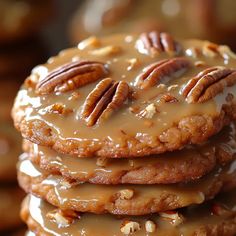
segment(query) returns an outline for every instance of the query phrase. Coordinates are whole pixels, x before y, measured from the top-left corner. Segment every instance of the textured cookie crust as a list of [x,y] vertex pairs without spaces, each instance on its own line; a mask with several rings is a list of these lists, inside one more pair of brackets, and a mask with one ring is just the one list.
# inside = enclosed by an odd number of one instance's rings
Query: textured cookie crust
[[[164,232],[169,231],[170,235],[197,236],[203,236],[207,235],[212,236],[234,236],[236,232],[236,221],[235,212],[231,212],[228,216],[215,216],[207,214],[208,218],[200,213],[199,217],[191,218],[186,217],[186,221],[181,225],[174,227],[169,223],[169,228],[165,224]],[[70,230],[71,236],[78,235],[83,228],[86,232],[88,236],[100,236],[102,231],[102,235],[107,236],[115,235],[120,236],[125,235],[121,233],[120,228],[122,225],[122,217],[120,220],[116,219],[114,225],[114,219],[109,221],[101,222],[96,232],[91,229],[91,221],[89,225],[83,225],[83,223],[79,221],[67,225],[66,230]],[[50,211],[55,213],[56,209],[50,206],[49,211],[42,213],[47,226],[43,225],[40,225],[40,223],[32,217],[29,210],[29,206],[27,197],[22,206],[21,212],[21,216],[23,220],[27,225],[31,231],[32,231],[37,235],[41,235],[45,236],[52,235],[47,231],[51,230],[55,232],[64,232],[64,229],[56,225],[60,222],[56,223],[49,223],[49,219],[46,215]],[[143,218],[135,218],[134,221],[142,224],[140,232],[139,229],[132,234],[135,236],[140,236],[145,234],[145,217]],[[163,223],[160,227],[155,230],[159,230],[159,233],[163,233]],[[110,229],[108,226],[110,223],[114,228]],[[102,214],[100,217],[107,219]],[[108,227],[107,231],[102,227]],[[158,216],[152,216],[152,218],[157,217],[158,220]],[[159,222],[157,221],[157,227]]]
[[188,147],[180,151],[150,156],[152,157],[144,157],[145,161],[141,158],[123,158],[116,159],[106,158],[108,159],[94,157],[88,158],[78,158],[71,156],[60,154],[46,147],[40,146],[24,140],[23,149],[30,154],[25,154],[31,161],[40,166],[40,168],[56,175],[57,174],[61,175],[68,179],[83,182],[87,182],[95,184],[123,184],[127,183],[132,184],[167,184],[183,182],[187,182],[198,179],[213,170],[216,165],[224,165],[236,158],[236,147],[235,126],[233,123],[226,127],[217,135],[201,146]]
[[31,166],[32,172],[31,176],[28,174],[23,162],[19,164],[18,179],[20,185],[27,193],[31,193],[45,199],[53,205],[65,210],[73,210],[81,212],[105,213],[107,212],[119,215],[140,215],[149,214],[162,211],[172,210],[194,204],[199,204],[216,196],[220,191],[229,190],[236,187],[236,182],[235,178],[236,172],[228,173],[234,162],[221,170],[221,168],[200,180],[192,183],[175,185],[150,185],[146,186],[138,185],[122,185],[110,186],[73,183],[68,180],[56,175],[47,174],[35,166]]
[[[80,43],[78,48],[68,49],[48,61],[48,63],[35,68],[22,87],[17,96],[12,113],[16,128],[22,133],[23,137],[35,143],[53,148],[59,152],[82,157],[100,156],[113,158],[143,156],[181,149],[189,144],[200,144],[218,132],[236,118],[236,103],[235,94],[236,74],[235,70],[236,66],[235,55],[226,47],[203,41],[185,41],[177,42],[169,35],[165,33],[152,32],[150,35],[146,34],[129,36],[125,35],[115,36],[102,39],[90,38]],[[162,43],[159,48],[155,43],[159,36]]]

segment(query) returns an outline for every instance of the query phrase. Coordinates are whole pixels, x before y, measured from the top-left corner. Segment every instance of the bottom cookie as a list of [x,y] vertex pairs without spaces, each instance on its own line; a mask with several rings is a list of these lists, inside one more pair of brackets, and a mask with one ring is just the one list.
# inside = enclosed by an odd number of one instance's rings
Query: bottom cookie
[[153,235],[162,236],[188,236],[192,235],[197,236],[205,235],[212,236],[232,236],[236,234],[236,190],[235,190],[214,200],[199,206],[194,206],[174,211],[164,212],[147,216],[129,217],[117,217],[110,215],[98,215],[86,213],[84,214],[76,213],[71,211],[63,212],[59,209],[54,207],[41,199],[31,195],[27,196],[23,203],[21,213],[22,218],[27,224],[30,230],[36,234],[45,236],[52,235],[63,235],[72,236],[76,235],[97,236],[122,236],[131,234],[135,236]]

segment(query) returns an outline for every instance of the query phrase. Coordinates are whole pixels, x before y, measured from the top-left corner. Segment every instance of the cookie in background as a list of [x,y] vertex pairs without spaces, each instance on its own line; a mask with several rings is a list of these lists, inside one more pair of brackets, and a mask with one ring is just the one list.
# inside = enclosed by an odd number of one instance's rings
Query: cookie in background
[[30,38],[34,35],[38,33],[42,28],[52,17],[54,13],[54,7],[53,0],[10,0],[12,1],[5,0],[1,0],[0,3],[0,45],[11,44]]
[[229,0],[221,0],[217,1],[211,0],[162,0],[158,1],[154,0],[111,0],[108,5],[107,0],[87,0],[84,5],[77,10],[72,19],[70,25],[70,39],[73,44],[91,35],[104,35],[123,32],[127,33],[132,32],[139,33],[145,31],[158,30],[172,32],[176,37],[183,38],[192,38],[207,39],[218,43],[230,45],[234,50],[236,47],[235,40],[236,27],[235,23],[236,17],[234,13],[236,9],[236,2]]
[[19,216],[19,211],[22,199],[24,195],[22,191],[18,187],[16,179],[16,166],[17,158],[20,152],[21,146],[20,135],[14,130],[11,119],[10,114],[11,107],[13,103],[14,97],[16,92],[19,87],[19,82],[12,80],[0,80],[0,99],[1,103],[0,108],[0,211],[5,214],[1,214],[0,219],[0,235],[14,235],[13,233],[23,226]]

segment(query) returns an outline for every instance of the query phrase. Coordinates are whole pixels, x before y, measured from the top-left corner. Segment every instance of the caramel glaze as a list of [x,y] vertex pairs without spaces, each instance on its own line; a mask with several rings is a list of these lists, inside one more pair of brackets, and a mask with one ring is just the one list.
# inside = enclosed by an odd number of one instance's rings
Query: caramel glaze
[[[224,168],[218,167],[208,175],[200,180],[189,183],[185,183],[168,185],[100,185],[73,183],[58,175],[52,175],[41,170],[35,165],[27,159],[27,156],[23,155],[18,167],[18,177],[20,184],[27,192],[31,192],[42,197],[47,199],[51,203],[63,209],[71,209],[79,211],[100,213],[109,212],[115,214],[139,215],[152,213],[160,211],[170,210],[190,205],[203,203],[207,199],[214,197],[220,190],[224,190],[232,189],[236,184],[234,180],[236,176],[236,160],[230,164],[225,166]],[[135,193],[130,199],[121,199],[120,195],[120,191],[130,189]]]
[[[55,212],[55,208],[41,199],[30,195],[24,201],[21,215],[32,231],[39,232],[46,236],[51,235],[59,236],[63,235],[72,236],[76,235],[97,236],[125,236],[121,233],[120,228],[125,220],[130,220],[140,223],[141,229],[133,233],[134,236],[148,236],[150,235],[165,236],[169,235],[174,236],[206,235],[206,232],[211,233],[208,235],[213,235],[217,232],[224,236],[229,235],[234,235],[236,228],[235,224],[236,206],[235,190],[229,194],[225,194],[221,197],[215,200],[218,204],[223,205],[227,208],[227,212],[220,215],[213,214],[212,211],[213,202],[209,202],[198,206],[193,206],[180,210],[186,220],[181,224],[177,226],[172,225],[169,221],[155,214],[147,217],[143,216],[135,217],[116,217],[109,215],[101,215],[98,217],[95,215],[87,213],[78,215],[79,217],[64,227],[48,217],[48,213]],[[152,220],[157,226],[155,233],[147,233],[145,230],[145,222],[148,220]],[[226,230],[227,226],[229,231]]]
[[[135,99],[128,100],[125,104],[108,119],[100,124],[88,127],[81,117],[81,110],[87,96],[99,81],[87,85],[64,93],[57,92],[46,95],[40,95],[35,92],[34,85],[31,87],[27,87],[27,82],[19,91],[13,111],[16,117],[22,117],[22,113],[27,127],[31,121],[36,125],[40,122],[50,128],[50,133],[53,137],[55,145],[53,147],[59,151],[68,152],[67,148],[62,149],[61,143],[67,142],[68,149],[72,148],[74,150],[70,154],[82,155],[82,150],[87,150],[85,156],[99,154],[99,150],[104,144],[109,150],[109,145],[111,144],[109,155],[113,157],[119,156],[119,153],[110,154],[121,148],[126,148],[127,156],[131,155],[135,156],[142,155],[141,151],[147,146],[151,148],[155,147],[155,153],[163,152],[167,149],[157,149],[161,142],[165,143],[165,138],[161,135],[170,128],[178,126],[178,122],[187,117],[196,116],[211,117],[213,120],[218,118],[223,105],[227,103],[226,98],[229,93],[235,95],[235,86],[229,87],[212,99],[206,102],[202,103],[189,104],[181,94],[182,88],[189,80],[201,71],[211,66],[224,66],[228,68],[236,68],[236,63],[233,54],[226,53],[222,54],[215,53],[213,56],[201,51],[210,42],[193,40],[181,41],[182,52],[178,56],[185,56],[192,64],[191,68],[174,74],[171,79],[168,77],[155,86],[145,90],[141,90],[137,88],[137,76],[150,64],[164,59],[173,57],[164,52],[154,56],[147,55],[147,51],[143,49],[136,49],[138,35],[120,35],[99,39],[96,45],[88,45],[87,41],[81,42],[77,48],[72,48],[61,52],[58,56],[50,58],[47,64],[36,67],[29,78],[31,84],[37,83],[38,80],[42,79],[51,71],[66,63],[78,60],[89,60],[102,62],[106,63],[110,72],[107,76],[116,81],[124,80],[129,84],[130,88],[134,91]],[[154,102],[158,108],[158,112],[150,119],[142,118],[134,112],[131,112],[131,108],[139,107],[143,109]],[[66,109],[73,109],[71,113],[64,115],[48,112],[50,106],[59,102],[64,105]],[[179,102],[162,104],[158,97],[164,93],[171,93]],[[212,134],[201,132],[201,140],[192,140],[196,143],[207,139]],[[101,53],[101,49],[110,45],[114,50],[109,53]],[[140,147],[135,153],[129,154],[128,150]],[[130,61],[134,59],[137,63],[132,66]],[[128,142],[133,139],[137,140],[140,146],[137,146],[137,142]],[[168,148],[169,150],[174,149],[171,143]],[[44,143],[46,139],[41,138],[40,142]],[[52,141],[49,141],[48,145],[53,146]],[[30,140],[38,140],[36,136]],[[157,141],[161,136],[163,140]],[[199,62],[203,64],[193,65]],[[77,93],[78,97],[73,96]],[[198,129],[204,128],[200,126]]]
[[[99,165],[100,158],[76,158],[72,156],[60,154],[47,147],[45,147],[25,141],[25,151],[30,153],[30,158],[33,162],[38,164],[41,168],[55,174],[59,173],[65,177],[77,180],[80,182],[88,182],[98,184],[114,184],[121,183],[144,184],[164,184],[175,183],[194,180],[199,178],[213,169],[217,163],[222,165],[230,161],[236,157],[236,143],[235,124],[232,123],[231,125],[226,127],[217,135],[213,137],[207,142],[198,146],[190,146],[182,150],[171,153],[170,152],[163,154],[145,157],[145,163],[142,159],[132,158],[128,159],[124,158],[119,160],[107,158],[101,160],[102,165]],[[153,170],[158,169],[158,173]]]

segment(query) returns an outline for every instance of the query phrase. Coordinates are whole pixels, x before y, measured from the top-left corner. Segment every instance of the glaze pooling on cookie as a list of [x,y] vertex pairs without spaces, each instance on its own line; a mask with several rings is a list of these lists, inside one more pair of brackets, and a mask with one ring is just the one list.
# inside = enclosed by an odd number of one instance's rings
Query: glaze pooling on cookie
[[[20,162],[18,170],[18,179],[21,186],[26,192],[35,194],[45,199],[60,208],[66,210],[74,210],[84,212],[103,213],[107,212],[119,215],[141,215],[170,210],[187,206],[194,204],[200,204],[212,198],[221,191],[231,189],[236,186],[235,175],[236,177],[236,166],[234,161],[223,168],[219,167],[206,176],[196,181],[171,185],[96,185],[85,183],[80,183],[66,179],[59,175],[55,175],[42,171],[35,165],[28,169],[24,166],[30,162],[27,159]],[[133,194],[128,199],[121,197],[121,192],[125,190],[132,190]],[[41,175],[35,176],[31,169],[36,169]]]
[[235,125],[232,123],[229,127],[225,127],[220,133],[213,137],[207,143],[197,146],[191,147],[187,147],[183,150],[145,157],[145,161],[141,158],[119,158],[121,159],[95,157],[87,158],[77,158],[74,156],[60,154],[49,148],[37,145],[24,140],[23,150],[28,153],[28,158],[43,169],[55,174],[59,173],[65,177],[71,179],[81,182],[89,182],[95,184],[117,184],[121,183],[142,184],[166,184],[190,181],[200,178],[212,170],[218,164],[223,165],[229,162],[236,157],[236,142]]
[[176,236],[181,235],[185,236],[198,235],[202,235],[206,234],[210,236],[218,235],[225,236],[233,235],[236,229],[235,218],[235,190],[222,198],[217,199],[216,202],[220,205],[225,206],[227,210],[224,214],[218,215],[212,214],[212,209],[215,201],[204,204],[200,206],[195,206],[184,209],[181,209],[179,214],[183,214],[184,220],[182,224],[175,226],[168,220],[163,218],[161,215],[155,214],[150,217],[141,216],[137,217],[123,217],[119,218],[109,215],[100,215],[99,217],[96,215],[87,213],[83,214],[78,213],[78,217],[74,219],[71,223],[65,224],[63,228],[59,221],[49,218],[50,213],[54,213],[58,211],[58,209],[52,206],[41,199],[30,195],[28,195],[23,204],[21,215],[23,219],[31,230],[35,232],[39,232],[46,236],[51,235],[68,235],[72,236],[77,235],[98,236],[102,235],[107,236],[124,236],[120,229],[128,219],[131,222],[136,222],[141,228],[131,235],[139,236],[148,235],[145,225],[148,220],[153,221],[157,226],[155,233],[161,236],[171,235]]
[[[226,87],[212,98],[201,103],[188,103],[181,91],[188,81],[202,71],[213,66],[222,66],[232,69],[236,68],[236,62],[227,51],[216,53],[218,49],[213,51],[213,56],[203,55],[203,48],[209,42],[192,40],[179,42],[183,49],[181,56],[190,63],[191,67],[175,70],[170,63],[161,71],[150,73],[155,82],[161,74],[161,83],[151,83],[147,89],[140,89],[136,84],[136,80],[150,64],[169,59],[173,60],[169,54],[162,52],[155,56],[140,54],[135,46],[139,35],[122,35],[99,39],[99,46],[89,45],[82,47],[83,41],[78,47],[63,51],[56,57],[51,58],[47,64],[36,67],[27,81],[31,81],[31,86],[24,85],[18,94],[13,111],[16,127],[22,131],[24,137],[41,144],[53,147],[56,151],[83,156],[92,156],[125,157],[146,155],[179,149],[190,143],[200,143],[219,131],[225,125],[235,117],[235,84]],[[105,64],[109,70],[108,77],[115,81],[124,81],[130,86],[130,93],[127,101],[101,123],[88,127],[82,116],[82,110],[85,100],[100,80],[82,87],[66,92],[39,96],[35,91],[38,81],[42,81],[50,72],[61,66],[77,60],[94,60]],[[48,112],[47,108],[59,102],[72,111],[70,114],[62,115]],[[113,55],[110,53],[113,47],[122,49]],[[130,60],[139,63],[130,70]],[[93,54],[94,50],[105,49],[101,53]],[[162,99],[167,94],[173,99]],[[194,50],[197,51],[197,55],[193,54]]]

